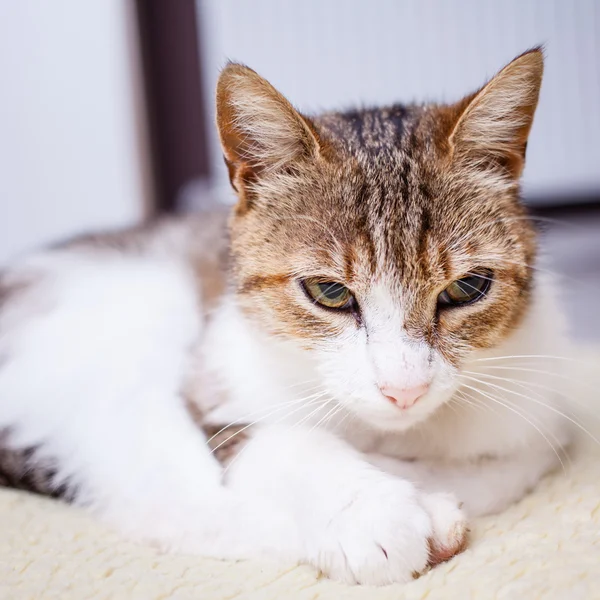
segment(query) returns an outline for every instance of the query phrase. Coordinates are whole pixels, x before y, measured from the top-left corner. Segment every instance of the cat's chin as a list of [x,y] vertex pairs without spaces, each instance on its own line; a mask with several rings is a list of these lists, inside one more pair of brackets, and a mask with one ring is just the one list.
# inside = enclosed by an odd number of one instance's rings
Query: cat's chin
[[372,429],[383,432],[401,432],[406,431],[423,422],[424,418],[403,418],[396,420],[369,420],[368,423]]
[[357,414],[361,421],[375,430],[387,432],[400,432],[408,430],[428,420],[436,412],[443,403],[437,405],[420,407],[416,406],[406,410],[398,409],[395,413],[391,412],[385,415],[369,413]]
[[367,426],[374,430],[385,432],[402,432],[424,423],[438,415],[452,398],[457,385],[450,379],[446,381],[435,381],[432,389],[413,405],[408,408],[402,408],[386,400],[372,396],[364,395],[367,399],[354,397],[338,398],[338,402],[342,406],[357,419]]

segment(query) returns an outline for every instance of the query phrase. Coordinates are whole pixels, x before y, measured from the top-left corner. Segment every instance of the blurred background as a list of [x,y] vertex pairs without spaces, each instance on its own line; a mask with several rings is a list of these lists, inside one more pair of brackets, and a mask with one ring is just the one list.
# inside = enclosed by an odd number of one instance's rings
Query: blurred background
[[506,0],[502,3],[477,0],[289,0],[19,0],[0,0],[0,74],[3,82],[0,98],[0,264],[31,248],[80,232],[128,225],[161,213],[196,210],[213,201],[232,202],[213,123],[213,92],[218,72],[227,59],[244,62],[266,77],[301,109],[310,112],[347,106],[432,99],[453,101],[474,90],[516,55],[535,45],[546,44],[547,65],[540,103],[529,145],[523,195],[543,230],[544,247],[561,279],[564,298],[577,337],[600,340],[600,142],[600,7],[597,0]]

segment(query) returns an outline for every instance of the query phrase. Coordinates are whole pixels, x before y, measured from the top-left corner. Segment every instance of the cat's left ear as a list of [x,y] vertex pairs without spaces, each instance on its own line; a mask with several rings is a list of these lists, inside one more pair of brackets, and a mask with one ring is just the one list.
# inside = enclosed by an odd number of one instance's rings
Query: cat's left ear
[[268,82],[251,69],[241,64],[229,63],[222,71],[217,86],[217,123],[222,146],[232,185],[240,197],[240,203],[244,203],[244,189],[246,185],[266,172],[274,172],[292,164],[297,161],[314,159],[320,154],[321,146],[318,136],[310,120],[301,114]]
[[453,160],[458,161],[461,166],[487,170],[516,179],[520,176],[523,169],[527,142],[539,96],[543,72],[543,55],[540,47],[523,53],[506,66],[480,90],[457,105],[458,116],[448,139]]

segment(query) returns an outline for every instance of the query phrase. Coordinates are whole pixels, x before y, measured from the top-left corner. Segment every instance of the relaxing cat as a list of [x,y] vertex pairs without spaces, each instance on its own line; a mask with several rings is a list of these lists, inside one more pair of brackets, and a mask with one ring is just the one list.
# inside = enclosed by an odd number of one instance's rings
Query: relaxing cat
[[169,549],[226,558],[265,557],[308,563],[340,581],[370,584],[402,583],[465,548],[468,516],[500,510],[520,498],[556,465],[569,436],[559,405],[560,393],[548,386],[536,360],[565,351],[560,315],[548,283],[535,272],[536,235],[519,200],[519,180],[542,77],[543,55],[537,48],[516,58],[479,91],[452,105],[409,105],[304,117],[262,77],[243,65],[230,64],[222,71],[217,90],[217,120],[230,180],[239,200],[227,222],[223,212],[157,222],[131,231],[81,238],[21,260],[3,273],[0,282],[0,470],[7,484],[66,497],[136,538],[152,540]]

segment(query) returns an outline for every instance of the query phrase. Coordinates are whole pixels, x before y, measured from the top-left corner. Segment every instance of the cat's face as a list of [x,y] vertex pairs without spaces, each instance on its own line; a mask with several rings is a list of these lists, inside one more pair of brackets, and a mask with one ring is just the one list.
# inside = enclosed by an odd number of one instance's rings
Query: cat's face
[[[218,96],[219,124],[232,181],[241,198],[231,220],[232,248],[239,305],[261,329],[301,347],[315,362],[328,392],[368,422],[383,428],[405,428],[422,419],[450,398],[460,382],[460,368],[473,353],[499,344],[517,325],[528,304],[535,244],[533,232],[518,201],[518,179],[541,78],[541,55],[536,51],[518,58],[477,94],[453,106],[405,107],[327,115],[309,121],[297,113],[277,92],[250,70],[232,64],[222,75]],[[507,89],[513,96],[507,109]]]

